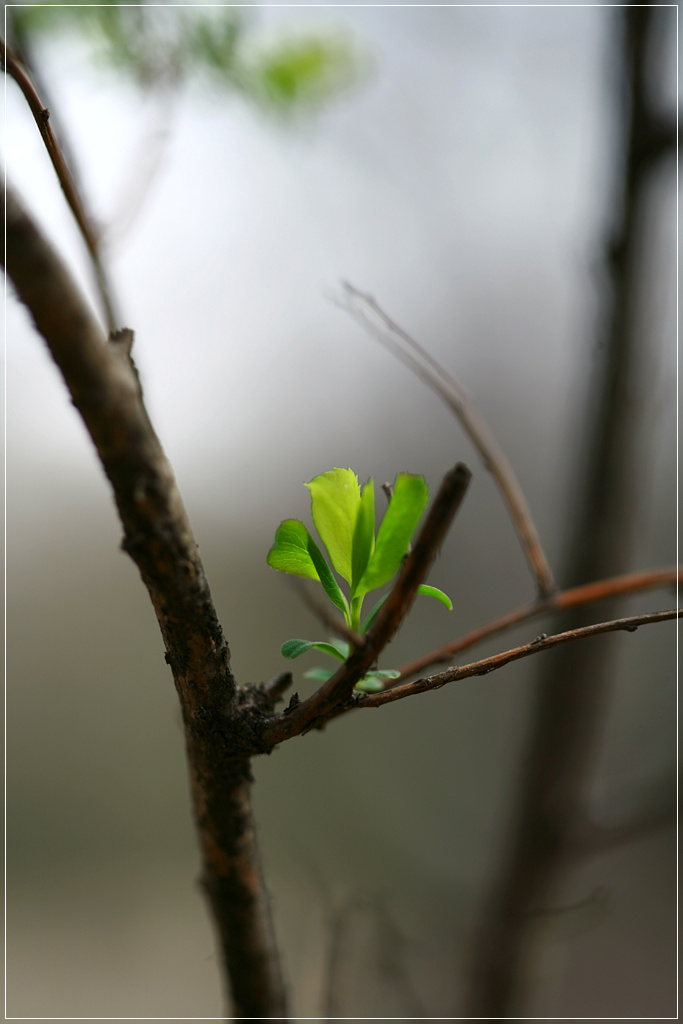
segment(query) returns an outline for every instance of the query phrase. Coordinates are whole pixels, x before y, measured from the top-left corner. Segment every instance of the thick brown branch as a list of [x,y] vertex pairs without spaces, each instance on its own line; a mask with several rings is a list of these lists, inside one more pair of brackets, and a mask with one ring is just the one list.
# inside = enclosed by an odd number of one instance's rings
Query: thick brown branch
[[402,667],[400,679],[388,684],[388,688],[399,685],[409,676],[413,675],[438,662],[449,661],[456,655],[495,635],[499,634],[521,623],[551,612],[583,606],[617,596],[624,596],[642,590],[668,586],[675,586],[683,570],[679,568],[657,569],[631,573],[561,591],[544,600],[523,605],[470,631],[459,638],[422,655]]
[[29,309],[63,375],[75,405],[84,420],[112,486],[124,530],[123,546],[135,561],[150,592],[183,705],[188,709],[222,706],[234,695],[235,683],[229,668],[228,649],[218,622],[194,537],[169,463],[145,412],[138,377],[123,344],[108,343],[62,262],[8,187],[6,217],[7,243],[7,271],[22,301]]
[[56,138],[50,123],[50,112],[43,104],[30,77],[22,65],[7,47],[4,40],[0,38],[0,60],[2,66],[15,81],[21,90],[33,115],[65,197],[78,225],[91,258],[101,300],[105,311],[108,330],[112,332],[120,326],[115,315],[110,285],[101,260],[99,238],[95,230],[92,219],[87,213],[83,201]]
[[463,465],[458,463],[445,477],[410,553],[406,558],[395,585],[365,638],[363,644],[357,648],[335,674],[311,697],[286,711],[266,727],[263,736],[264,745],[270,746],[324,723],[326,719],[348,703],[355,685],[370,667],[397,630],[411,607],[419,585],[423,582],[462,501],[470,480],[470,471]]
[[242,708],[229,661],[229,652],[215,610],[196,544],[170,466],[146,414],[138,378],[129,355],[130,332],[121,332],[108,342],[61,261],[9,188],[6,213],[6,268],[21,300],[26,304],[63,375],[74,402],[89,431],[112,487],[124,530],[123,546],[139,567],[157,615],[183,713],[194,809],[204,863],[203,876],[230,978],[230,986],[240,1015],[258,1017],[283,1015],[285,994],[257,852],[249,796],[249,757],[255,746],[247,707]]
[[360,291],[345,281],[346,302],[344,306],[360,323],[434,391],[454,413],[477,450],[485,466],[491,473],[502,495],[537,583],[539,594],[543,598],[553,593],[557,588],[524,495],[512,468],[489,427],[472,401],[456,379],[449,373],[411,336],[385,313],[373,297]]
[[673,609],[629,617],[590,625],[550,636],[542,636],[529,643],[463,666],[451,668],[441,673],[399,685],[375,694],[360,694],[355,697],[354,707],[375,707],[424,692],[440,688],[449,683],[473,676],[488,674],[512,662],[573,641],[620,630],[633,632],[640,626],[681,617],[683,611]]

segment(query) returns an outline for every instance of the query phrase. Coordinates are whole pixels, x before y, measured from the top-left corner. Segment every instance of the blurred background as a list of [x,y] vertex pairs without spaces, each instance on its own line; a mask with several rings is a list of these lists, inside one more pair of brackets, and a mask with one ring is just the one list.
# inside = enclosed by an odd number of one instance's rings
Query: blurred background
[[[63,10],[23,28],[56,125],[64,127],[90,207],[105,229],[106,261],[124,323],[135,329],[135,353],[150,414],[177,473],[240,682],[266,680],[288,666],[278,653],[285,638],[318,635],[322,629],[265,558],[281,518],[311,519],[305,481],[337,465],[382,483],[403,470],[425,474],[434,493],[445,470],[463,459],[475,473],[468,497],[429,580],[454,598],[453,613],[425,600],[383,657],[391,668],[535,596],[523,554],[492,481],[446,407],[334,303],[344,279],[369,293],[459,379],[495,431],[520,478],[551,562],[559,574],[571,524],[605,295],[604,252],[618,198],[622,113],[615,84],[621,11],[606,7],[363,7],[326,5],[213,9],[215,40],[225,17],[240,19],[241,77],[206,71],[207,59],[156,75],[130,55],[117,67],[100,38]],[[54,365],[9,288],[6,313],[7,431],[7,1014],[16,1017],[219,1017],[222,1003],[213,937],[200,891],[179,710],[152,608],[131,561],[119,551],[121,532],[106,481]],[[526,739],[534,665],[530,659],[493,674],[335,722],[326,731],[295,739],[255,765],[257,821],[296,1017],[319,1017],[333,1005],[341,1017],[457,1015],[471,946],[497,868]],[[661,829],[580,864],[563,883],[559,905],[576,909],[547,914],[535,952],[528,1016],[663,1017],[676,1015],[675,832]],[[673,160],[653,177],[643,238],[636,540],[623,571],[675,563],[676,353],[676,198]],[[613,682],[591,788],[593,813],[607,823],[636,811],[676,766],[675,627],[667,623],[588,643],[613,645]],[[8,175],[97,305],[90,266],[29,110],[13,81],[7,81],[4,151]],[[268,70],[311,38],[325,40],[324,81],[300,96]],[[662,9],[655,86],[663,110],[676,110],[675,16]],[[536,621],[474,651],[473,658],[531,640],[545,627]],[[672,594],[653,593],[623,602],[621,614],[670,607]],[[159,34],[172,40],[177,10],[158,8]],[[301,697],[313,687],[301,677],[317,659],[312,653],[293,665]]]

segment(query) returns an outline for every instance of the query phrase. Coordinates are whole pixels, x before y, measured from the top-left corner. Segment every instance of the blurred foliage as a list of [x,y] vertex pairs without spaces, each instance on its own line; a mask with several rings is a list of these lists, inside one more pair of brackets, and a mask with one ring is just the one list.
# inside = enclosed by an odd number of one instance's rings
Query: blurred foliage
[[98,3],[83,7],[53,3],[39,6],[26,4],[7,8],[9,44],[30,67],[34,41],[67,33],[80,36],[91,47],[93,62],[120,70],[142,88],[158,84],[178,84],[191,78],[202,78],[219,87],[235,89],[266,107],[284,112],[321,103],[358,80],[364,63],[357,42],[347,34],[332,30],[277,38],[266,45],[259,39],[249,9],[214,6],[159,7],[144,4]]

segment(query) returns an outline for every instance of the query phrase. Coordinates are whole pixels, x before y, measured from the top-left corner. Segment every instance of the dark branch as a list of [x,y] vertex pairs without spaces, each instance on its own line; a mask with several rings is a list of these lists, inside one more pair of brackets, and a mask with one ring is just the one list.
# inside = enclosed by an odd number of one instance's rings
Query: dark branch
[[311,697],[289,709],[266,727],[263,736],[264,745],[270,746],[315,727],[319,727],[339,709],[348,704],[355,685],[363,676],[398,629],[413,603],[418,587],[424,580],[462,501],[470,480],[470,471],[463,465],[458,463],[445,477],[410,553],[406,558],[395,585],[364,640],[335,674]]
[[[653,24],[672,12],[649,5],[629,5],[614,13],[615,102],[619,120],[614,128],[616,169],[612,192],[611,229],[606,239],[601,318],[597,322],[591,382],[592,402],[578,418],[585,436],[577,463],[581,477],[573,483],[572,536],[566,550],[562,578],[568,585],[615,576],[627,567],[639,518],[638,501],[647,490],[648,467],[641,415],[647,359],[652,351],[641,300],[650,275],[647,223],[654,197],[650,192],[655,166],[642,140],[648,136],[658,72],[664,65],[660,34],[658,49]],[[473,945],[469,985],[462,1011],[466,1016],[497,1020],[516,1013],[530,983],[532,933],[528,927],[528,910],[553,902],[573,852],[576,822],[587,799],[599,732],[605,714],[613,673],[612,644],[570,644],[556,658],[552,654],[540,661],[526,747],[517,785],[510,793],[512,832],[501,846],[499,875],[493,882],[482,925]],[[563,617],[551,631],[559,633],[578,623]],[[612,602],[606,602],[601,618],[615,618]]]
[[61,261],[9,188],[6,213],[6,264],[8,274],[47,343],[88,430],[111,483],[124,530],[123,546],[137,564],[156,612],[182,708],[194,810],[203,858],[203,883],[208,893],[237,1014],[257,1018],[283,1015],[286,999],[262,876],[251,811],[249,759],[254,743],[248,728],[247,710],[241,708],[229,661],[229,651],[219,623],[192,531],[170,466],[148,418],[135,369],[128,354],[132,332],[121,332],[114,342],[108,342]]
[[268,703],[273,706],[279,701],[291,686],[293,681],[292,672],[285,671],[280,673],[259,687],[266,698]]
[[124,346],[108,343],[62,262],[8,186],[6,217],[7,243],[7,271],[21,300],[25,303],[61,371],[75,405],[83,419],[111,484],[124,530],[123,546],[137,564],[151,597],[185,709],[222,706],[234,695],[235,683],[229,668],[228,649],[218,622],[194,537],[169,463],[144,409],[138,377]]

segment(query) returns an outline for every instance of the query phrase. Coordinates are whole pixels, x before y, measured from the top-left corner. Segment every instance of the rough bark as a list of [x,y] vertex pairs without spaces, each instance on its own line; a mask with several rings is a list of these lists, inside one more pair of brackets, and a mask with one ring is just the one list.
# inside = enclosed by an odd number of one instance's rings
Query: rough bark
[[124,532],[122,546],[137,565],[155,609],[182,709],[194,809],[203,860],[202,878],[215,920],[235,1009],[241,1016],[283,1016],[286,1011],[285,990],[261,871],[250,801],[250,758],[258,744],[256,722],[262,719],[267,702],[260,707],[254,691],[239,690],[231,670],[228,646],[219,623],[193,534],[170,466],[147,415],[138,376],[130,356],[133,332],[121,331],[107,339],[62,262],[11,189],[6,190],[6,266],[9,277],[46,342],[93,441],[113,491]]

